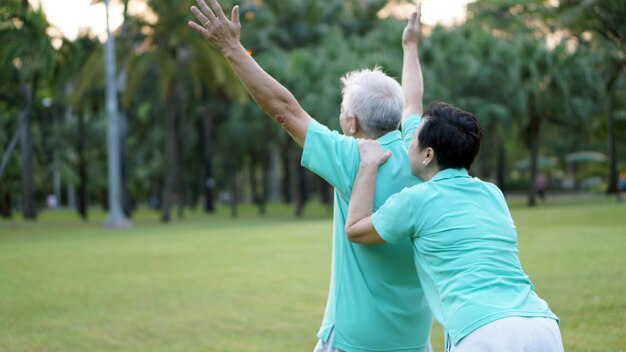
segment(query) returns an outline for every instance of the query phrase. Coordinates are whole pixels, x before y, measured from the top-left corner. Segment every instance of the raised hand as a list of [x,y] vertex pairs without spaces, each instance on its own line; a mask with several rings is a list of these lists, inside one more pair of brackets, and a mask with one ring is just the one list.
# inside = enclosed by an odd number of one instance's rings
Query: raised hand
[[417,3],[415,11],[410,15],[408,23],[403,32],[402,41],[403,45],[413,44],[417,44],[418,39],[420,31],[421,21],[421,3]]
[[208,0],[211,7],[208,6],[204,0],[196,0],[199,7],[199,9],[195,6],[191,6],[191,11],[196,17],[200,24],[191,21],[187,22],[189,26],[204,36],[214,48],[224,53],[229,49],[239,46],[240,34],[241,27],[239,19],[239,6],[234,6],[231,13],[231,20],[227,18],[217,0]]
[[[417,115],[422,116],[423,112],[423,103],[424,85],[422,72],[418,54],[418,43],[421,24],[421,4],[417,3],[415,11],[410,16],[402,36],[403,58],[402,86],[405,98],[404,108],[403,127],[404,141],[408,144],[414,132],[410,129],[405,129],[404,121],[408,116]],[[417,127],[417,124],[410,125],[413,129]]]
[[362,166],[377,167],[381,165],[389,159],[392,154],[388,151],[384,151],[380,146],[378,142],[374,140],[362,139],[357,139],[360,157],[360,162]]

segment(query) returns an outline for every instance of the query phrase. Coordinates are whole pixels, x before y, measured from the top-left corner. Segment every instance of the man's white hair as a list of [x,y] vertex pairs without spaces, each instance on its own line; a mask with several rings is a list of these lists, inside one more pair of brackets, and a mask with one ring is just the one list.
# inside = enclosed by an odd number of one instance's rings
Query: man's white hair
[[385,74],[379,66],[372,69],[368,69],[352,71],[346,74],[341,78],[344,114],[348,116],[355,116],[364,132],[372,136],[377,137],[398,128],[402,118],[403,104],[403,92],[399,82]]

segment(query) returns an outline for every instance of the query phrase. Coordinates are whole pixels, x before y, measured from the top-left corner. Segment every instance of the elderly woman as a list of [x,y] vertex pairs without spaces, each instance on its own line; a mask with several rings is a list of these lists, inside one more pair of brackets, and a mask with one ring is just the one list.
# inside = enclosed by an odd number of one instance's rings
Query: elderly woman
[[416,267],[430,306],[445,331],[447,350],[455,352],[474,351],[488,352],[493,351],[564,351],[556,317],[545,302],[537,296],[519,261],[515,227],[502,193],[495,185],[470,177],[467,172],[479,150],[481,139],[481,130],[475,116],[444,103],[434,103],[428,109],[409,146],[409,156],[412,173],[426,181],[392,196],[372,214],[373,197],[378,167],[390,157],[390,153],[381,149],[375,141],[359,141],[361,162],[350,201],[345,233],[351,241],[362,244],[393,243],[410,238],[413,244]]
[[376,205],[380,205],[391,195],[420,181],[411,175],[406,145],[398,128],[403,116],[408,116],[401,127],[406,135],[411,135],[417,126],[418,118],[412,114],[421,114],[423,82],[417,58],[417,12],[413,14],[404,33],[405,64],[403,76],[411,83],[405,87],[405,94],[410,96],[409,103],[403,106],[403,91],[398,82],[377,69],[351,72],[341,79],[343,100],[339,120],[343,134],[332,131],[312,118],[300,105],[293,95],[263,70],[239,43],[240,27],[238,6],[234,7],[229,20],[216,0],[210,0],[210,7],[202,0],[198,0],[199,8],[191,7],[201,25],[190,21],[190,26],[204,36],[210,44],[224,55],[245,87],[263,111],[283,128],[303,149],[301,164],[326,180],[335,187],[331,280],[325,314],[318,336],[319,340],[315,348],[315,352],[350,351],[411,351],[422,352],[429,349],[428,340],[432,322],[432,316],[414,266],[411,243],[407,238],[396,245],[360,246],[348,241],[344,232],[345,222],[352,186],[358,170],[359,155],[356,137],[376,140],[390,150],[395,158],[381,169],[380,179],[388,181],[380,185],[374,197]]

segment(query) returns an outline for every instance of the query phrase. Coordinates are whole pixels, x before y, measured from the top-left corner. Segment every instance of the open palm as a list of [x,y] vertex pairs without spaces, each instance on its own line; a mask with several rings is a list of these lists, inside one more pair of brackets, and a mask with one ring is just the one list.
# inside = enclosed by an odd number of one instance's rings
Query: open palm
[[421,25],[421,3],[416,4],[416,10],[410,15],[408,23],[403,32],[402,40],[403,46],[411,43],[417,43]]

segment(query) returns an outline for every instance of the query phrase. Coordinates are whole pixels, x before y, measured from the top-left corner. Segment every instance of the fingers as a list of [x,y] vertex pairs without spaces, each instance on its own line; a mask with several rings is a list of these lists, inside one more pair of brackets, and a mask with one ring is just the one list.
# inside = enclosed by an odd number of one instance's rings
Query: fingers
[[[197,3],[202,12],[208,19],[208,20],[212,20],[216,19],[216,17],[212,10],[210,9],[204,0],[196,0]],[[206,23],[206,20],[205,22],[202,23]]]
[[387,151],[383,153],[380,163],[381,164],[385,163],[391,156],[391,152]]
[[391,152],[383,150],[378,142],[374,140],[360,139],[357,140],[359,152],[361,162],[365,165],[375,166],[380,165],[384,163],[391,157]]
[[[211,7],[217,17],[221,19],[226,19],[225,15],[221,7],[217,1],[218,0],[209,0]],[[204,3],[204,0],[197,0],[199,1],[203,1]]]
[[209,20],[197,7],[193,6],[191,8],[191,12],[195,15],[198,20],[202,25],[206,26],[207,23],[210,22]]
[[365,139],[357,139],[359,151],[363,153],[380,153],[382,150],[379,145],[377,141],[373,140]]
[[377,144],[377,142],[373,141],[373,140],[361,138],[357,138],[358,147],[361,149],[366,149],[371,147],[373,143],[374,144]]
[[359,147],[365,150],[370,150],[375,151],[380,150],[380,146],[378,142],[376,140],[368,139],[359,139],[358,141]]
[[206,28],[203,27],[192,21],[188,21],[188,26],[204,36],[206,35]]
[[231,12],[231,20],[234,24],[238,26],[240,25],[239,16],[239,6],[237,5],[235,6],[234,6]]
[[415,10],[416,16],[416,20],[417,18],[418,24],[421,20],[422,10],[422,5],[419,1],[416,6],[416,12]]
[[416,21],[417,16],[417,12],[412,12],[409,18],[408,26],[414,26]]

